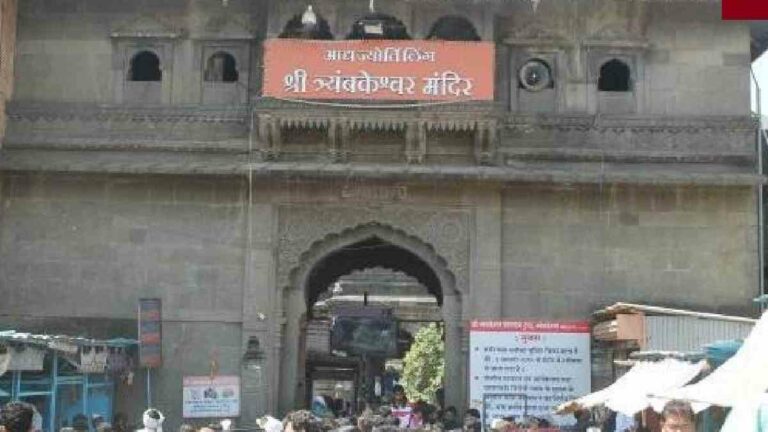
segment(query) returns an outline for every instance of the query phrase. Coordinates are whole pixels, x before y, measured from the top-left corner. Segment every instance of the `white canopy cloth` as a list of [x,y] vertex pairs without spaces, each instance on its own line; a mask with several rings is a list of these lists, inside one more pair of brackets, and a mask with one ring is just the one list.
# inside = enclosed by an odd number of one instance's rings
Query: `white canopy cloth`
[[637,363],[614,383],[607,388],[561,405],[556,410],[561,413],[583,408],[590,408],[597,405],[603,404],[612,410],[626,415],[631,416],[649,407],[659,411],[665,402],[651,398],[647,395],[680,387],[688,383],[697,376],[705,365],[705,362],[691,363],[675,359],[665,359],[660,361],[642,361]]
[[666,399],[679,399],[691,402],[694,411],[698,412],[712,405],[728,407],[750,403],[755,400],[768,389],[768,332],[768,312],[766,312],[756,324],[742,346],[730,359],[699,382],[682,388],[665,391],[652,392],[654,395]]

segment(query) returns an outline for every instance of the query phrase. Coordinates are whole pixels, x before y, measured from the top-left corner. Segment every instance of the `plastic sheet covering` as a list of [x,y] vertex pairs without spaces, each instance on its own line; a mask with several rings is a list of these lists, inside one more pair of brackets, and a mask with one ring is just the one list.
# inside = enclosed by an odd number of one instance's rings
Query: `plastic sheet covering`
[[768,388],[768,343],[764,343],[768,338],[768,313],[764,313],[738,351],[721,366],[699,382],[677,389],[653,393],[665,399],[680,399],[690,401],[696,413],[712,405],[727,407],[733,407],[744,404],[748,404],[760,397]]
[[7,352],[1,353],[0,354],[0,377],[2,377],[6,372],[10,363],[10,359],[11,357],[10,353],[6,351]]
[[708,363],[714,367],[719,367],[734,355],[743,344],[743,340],[739,339],[732,340],[728,340],[718,341],[704,346]]
[[558,413],[566,413],[603,404],[612,410],[631,416],[651,406],[659,412],[665,402],[650,398],[649,394],[680,387],[686,384],[695,378],[705,366],[705,362],[692,363],[675,359],[665,359],[657,362],[645,361],[638,362],[626,373],[610,386],[604,389],[575,400],[565,403],[557,408]]
[[764,394],[757,398],[734,406],[728,415],[720,431],[721,432],[763,432],[768,431],[768,398]]

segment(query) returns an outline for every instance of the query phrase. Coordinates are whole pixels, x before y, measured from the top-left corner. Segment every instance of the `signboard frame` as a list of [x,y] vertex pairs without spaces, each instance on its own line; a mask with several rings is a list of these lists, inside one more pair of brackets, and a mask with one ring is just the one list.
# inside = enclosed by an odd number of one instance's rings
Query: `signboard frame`
[[183,376],[182,418],[228,418],[239,417],[241,412],[241,381],[239,375],[221,375],[216,377],[206,376]]
[[[486,321],[472,321],[470,327],[470,407],[479,409],[485,427],[496,417],[529,415],[536,416],[550,415],[563,398],[570,399],[591,392],[591,337],[589,321],[490,320]],[[497,406],[491,401],[496,398],[521,400],[523,402]],[[490,413],[501,408],[503,412]],[[563,418],[559,418],[564,424],[568,421]]]
[[279,39],[269,39],[264,44],[264,73],[263,96],[280,99],[297,100],[350,100],[410,102],[417,101],[448,102],[479,101],[493,101],[495,97],[495,45],[491,42],[444,41],[430,40],[342,40],[338,41]]

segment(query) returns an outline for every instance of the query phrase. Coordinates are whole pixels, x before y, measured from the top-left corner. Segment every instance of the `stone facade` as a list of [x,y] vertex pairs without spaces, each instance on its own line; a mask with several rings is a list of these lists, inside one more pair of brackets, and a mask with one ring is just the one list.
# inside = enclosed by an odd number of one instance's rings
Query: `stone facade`
[[[292,408],[304,392],[301,340],[309,287],[317,263],[349,245],[373,238],[413,255],[420,266],[395,262],[397,271],[427,271],[438,283],[449,348],[448,375],[466,378],[467,321],[476,318],[588,318],[590,311],[619,300],[749,314],[758,288],[756,185],[754,126],[748,115],[750,34],[746,23],[719,21],[719,2],[578,0],[564,5],[543,0],[535,13],[526,2],[381,2],[382,11],[398,16],[419,39],[442,14],[465,14],[484,40],[497,42],[497,96],[494,102],[392,110],[300,105],[261,98],[261,41],[278,35],[287,21],[306,7],[299,1],[165,0],[142,4],[113,0],[27,0],[19,5],[14,90],[0,162],[0,295],[0,324],[22,330],[50,330],[67,319],[76,331],[94,335],[120,328],[131,337],[138,298],[152,296],[164,299],[164,367],[155,373],[154,401],[176,427],[181,418],[181,377],[206,374],[214,361],[220,373],[243,376],[243,421]],[[516,87],[518,63],[529,55],[551,60],[557,84],[547,96],[533,98]],[[230,87],[207,86],[202,79],[206,55],[218,49],[230,50],[239,63],[239,82]],[[161,60],[163,81],[139,88],[126,80],[126,63],[137,49],[151,49]],[[367,2],[326,0],[314,4],[338,39],[344,37],[354,17],[365,13]],[[620,58],[631,68],[632,91],[618,95],[597,91],[597,71],[606,58]],[[137,418],[143,404],[142,385],[119,387],[117,409]],[[266,352],[260,374],[244,368],[243,353],[254,336]],[[466,379],[454,379],[446,386],[448,402],[461,406],[466,399]]]

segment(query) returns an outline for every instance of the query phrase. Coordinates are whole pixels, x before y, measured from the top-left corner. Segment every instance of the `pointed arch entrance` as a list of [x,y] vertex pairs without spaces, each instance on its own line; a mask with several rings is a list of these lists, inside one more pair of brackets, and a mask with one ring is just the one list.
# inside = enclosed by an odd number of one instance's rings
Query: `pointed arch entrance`
[[279,409],[281,413],[304,405],[307,388],[303,347],[305,334],[304,324],[311,314],[312,306],[334,281],[354,271],[377,267],[403,273],[416,279],[437,299],[445,326],[446,377],[445,388],[445,404],[459,407],[464,405],[466,382],[464,375],[461,326],[461,295],[456,286],[456,279],[446,263],[430,244],[391,226],[375,223],[368,223],[326,236],[323,240],[313,243],[302,255],[298,266],[291,271],[288,285],[283,291],[283,305],[286,320],[283,335],[280,370],[279,399]]

